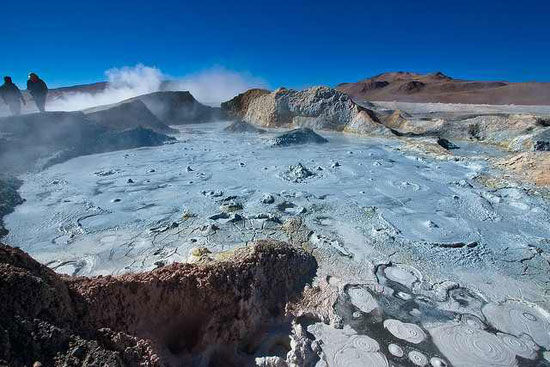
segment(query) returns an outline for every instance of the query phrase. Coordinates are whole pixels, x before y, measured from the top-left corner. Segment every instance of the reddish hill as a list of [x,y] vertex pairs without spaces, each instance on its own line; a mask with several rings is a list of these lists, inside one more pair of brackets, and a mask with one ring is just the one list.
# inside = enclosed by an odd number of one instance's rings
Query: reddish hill
[[550,105],[550,83],[535,82],[515,83],[500,81],[475,81],[454,79],[442,73],[421,74],[408,72],[390,72],[377,75],[371,78],[352,83],[343,83],[338,85],[337,89],[349,95],[356,100],[418,102],[432,102],[478,104],[507,104],[530,105]]

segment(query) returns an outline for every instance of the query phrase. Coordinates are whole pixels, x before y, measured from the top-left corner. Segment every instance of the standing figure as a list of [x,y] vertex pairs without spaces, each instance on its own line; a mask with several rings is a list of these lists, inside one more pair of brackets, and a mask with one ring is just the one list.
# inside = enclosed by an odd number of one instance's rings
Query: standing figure
[[9,106],[10,112],[14,115],[19,115],[21,112],[21,102],[25,105],[25,101],[22,94],[20,90],[12,81],[11,76],[4,76],[4,84],[0,88],[0,96],[5,103]]
[[46,99],[48,92],[48,88],[45,82],[38,77],[35,73],[29,73],[29,79],[27,82],[27,88],[34,100],[40,112],[45,112],[45,107]]

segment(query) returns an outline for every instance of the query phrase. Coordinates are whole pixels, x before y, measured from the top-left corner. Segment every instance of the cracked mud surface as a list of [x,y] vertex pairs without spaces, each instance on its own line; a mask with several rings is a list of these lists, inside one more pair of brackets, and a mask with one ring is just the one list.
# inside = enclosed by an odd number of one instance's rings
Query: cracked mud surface
[[[28,201],[5,219],[10,234],[5,242],[20,247],[41,262],[61,273],[79,275],[122,274],[168,266],[171,262],[200,261],[203,247],[216,254],[262,238],[274,238],[310,248],[319,264],[317,279],[291,311],[297,317],[291,329],[281,332],[293,341],[280,353],[258,358],[257,365],[363,365],[367,359],[372,366],[454,365],[475,366],[546,366],[550,345],[549,308],[550,232],[548,200],[520,184],[497,188],[486,187],[477,178],[493,171],[484,159],[454,151],[455,159],[438,159],[408,151],[396,140],[357,138],[334,134],[322,134],[330,141],[326,144],[279,148],[268,145],[274,133],[237,135],[222,132],[223,124],[184,127],[176,145],[132,150],[77,158],[25,178],[20,194]],[[299,164],[313,174],[302,180],[288,180],[283,177]],[[300,216],[300,224],[288,220]]]

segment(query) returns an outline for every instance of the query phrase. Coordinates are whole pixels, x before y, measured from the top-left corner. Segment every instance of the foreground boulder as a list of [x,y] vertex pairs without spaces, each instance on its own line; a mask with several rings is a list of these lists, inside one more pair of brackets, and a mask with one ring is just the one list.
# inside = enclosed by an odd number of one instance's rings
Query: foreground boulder
[[329,142],[328,140],[316,133],[312,129],[306,128],[299,128],[282,134],[278,136],[274,139],[274,146],[281,146],[300,145],[304,144],[313,143],[320,144]]
[[228,114],[236,116],[242,116],[243,120],[263,127],[306,127],[318,129],[327,129],[362,134],[391,135],[390,130],[380,123],[374,112],[355,104],[347,95],[327,87],[315,87],[299,91],[281,88],[271,93],[259,92],[241,94],[232,100],[222,104],[222,109]]
[[37,262],[21,250],[0,244],[0,294],[9,296],[0,298],[0,366],[29,366],[38,361],[47,366],[161,366],[204,365],[215,366],[250,365],[256,353],[255,346],[259,345],[269,332],[269,324],[283,321],[287,302],[300,295],[304,286],[314,274],[317,264],[312,256],[301,250],[279,242],[265,240],[255,242],[253,246],[237,250],[217,261],[207,260],[198,264],[175,264],[145,273],[89,278],[61,276]]

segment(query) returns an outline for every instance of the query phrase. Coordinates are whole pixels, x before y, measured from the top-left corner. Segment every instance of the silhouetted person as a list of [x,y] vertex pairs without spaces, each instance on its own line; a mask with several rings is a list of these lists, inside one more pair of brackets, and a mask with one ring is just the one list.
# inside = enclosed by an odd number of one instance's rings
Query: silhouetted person
[[27,88],[34,100],[40,112],[45,112],[45,107],[46,99],[48,91],[48,88],[45,82],[38,77],[35,73],[30,73],[29,78],[27,82]]
[[22,94],[20,90],[12,81],[11,77],[5,75],[4,80],[4,84],[0,88],[0,95],[3,101],[9,106],[10,112],[14,115],[19,115],[21,112],[21,102],[25,105],[25,101]]

